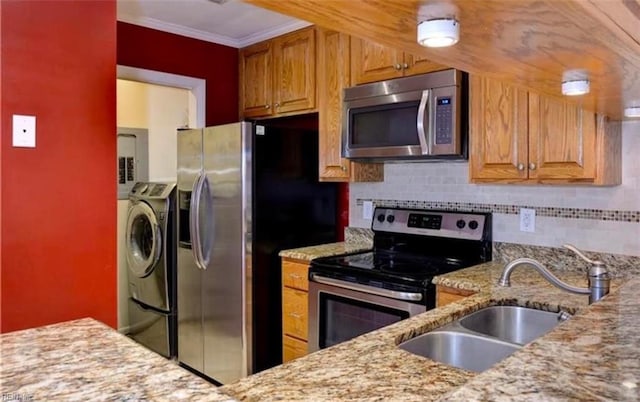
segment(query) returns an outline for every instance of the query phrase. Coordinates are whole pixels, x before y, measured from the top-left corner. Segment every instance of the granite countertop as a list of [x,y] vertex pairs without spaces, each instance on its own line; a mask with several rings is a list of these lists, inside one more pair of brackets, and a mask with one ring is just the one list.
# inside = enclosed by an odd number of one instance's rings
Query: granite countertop
[[307,261],[320,257],[337,255],[357,252],[367,250],[372,248],[372,244],[370,242],[362,241],[355,241],[353,242],[339,242],[299,248],[294,249],[284,250],[279,253],[279,257],[289,258]]
[[143,400],[156,401],[230,401],[234,399],[219,392],[215,386],[155,353],[143,347],[100,322],[87,318],[31,329],[1,334],[0,339],[0,382],[1,400],[69,401],[108,400],[133,401]]
[[[535,271],[519,268],[512,275],[512,288],[503,288],[496,285],[503,265],[491,262],[438,277],[434,283],[479,292],[460,301],[430,311],[324,350],[320,351],[222,387],[221,391],[243,401],[274,400],[393,400],[414,401],[437,400],[552,400],[589,399],[639,400],[638,388],[633,388],[640,380],[640,306],[637,295],[640,291],[640,280],[634,278],[619,289],[621,281],[612,281],[612,293],[596,304],[589,306],[587,296],[569,294],[548,284]],[[478,374],[450,367],[399,349],[397,344],[484,307],[497,304],[529,306],[552,311],[566,310],[577,314],[546,335],[531,343],[489,370]],[[577,273],[555,272],[560,278],[577,286],[586,286],[586,275]]]

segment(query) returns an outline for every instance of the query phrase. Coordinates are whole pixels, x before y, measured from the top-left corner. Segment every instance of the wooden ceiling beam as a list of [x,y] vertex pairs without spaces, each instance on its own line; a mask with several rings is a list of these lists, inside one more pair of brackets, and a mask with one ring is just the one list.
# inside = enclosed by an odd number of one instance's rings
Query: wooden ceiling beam
[[435,62],[473,73],[504,80],[549,95],[561,96],[561,84],[563,73],[568,70],[583,69],[588,71],[592,91],[588,95],[567,99],[616,119],[622,119],[624,106],[640,105],[640,0],[450,0],[446,3],[457,5],[461,30],[460,42],[449,48],[434,49],[421,47],[415,40],[419,6],[434,1],[395,0],[244,0],[252,4],[314,23],[320,26],[346,33],[429,58]]

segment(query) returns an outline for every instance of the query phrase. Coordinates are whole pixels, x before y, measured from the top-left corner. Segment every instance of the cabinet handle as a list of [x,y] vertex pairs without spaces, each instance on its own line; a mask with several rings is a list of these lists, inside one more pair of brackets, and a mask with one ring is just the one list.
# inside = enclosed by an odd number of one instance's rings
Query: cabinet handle
[[397,70],[400,70],[401,69],[401,65],[398,63],[399,64],[395,64],[394,68]]
[[410,66],[406,63],[403,64],[403,69],[408,69],[409,67]]
[[520,171],[523,171],[525,167],[524,164],[520,163],[517,165],[517,169]]
[[290,275],[289,273],[290,278],[297,279],[302,279],[302,276],[298,274],[291,273]]
[[302,318],[302,315],[300,314],[289,312],[288,315],[296,319],[298,319]]
[[536,164],[534,163],[530,163],[529,165],[529,169],[531,170],[535,170],[536,168]]
[[265,109],[269,109],[270,107],[271,106],[267,104],[266,106],[265,104]]

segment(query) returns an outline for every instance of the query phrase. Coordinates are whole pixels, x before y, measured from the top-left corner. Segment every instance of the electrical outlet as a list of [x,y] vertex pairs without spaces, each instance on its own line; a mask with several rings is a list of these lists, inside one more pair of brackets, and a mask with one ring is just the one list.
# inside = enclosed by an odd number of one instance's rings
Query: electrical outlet
[[373,216],[373,202],[371,201],[363,201],[362,214],[362,218],[367,220],[371,220]]
[[18,115],[13,115],[13,139],[12,143],[14,147],[24,147],[35,148],[36,144],[36,116]]
[[534,209],[520,208],[520,231],[529,232],[535,232],[535,220],[536,214]]

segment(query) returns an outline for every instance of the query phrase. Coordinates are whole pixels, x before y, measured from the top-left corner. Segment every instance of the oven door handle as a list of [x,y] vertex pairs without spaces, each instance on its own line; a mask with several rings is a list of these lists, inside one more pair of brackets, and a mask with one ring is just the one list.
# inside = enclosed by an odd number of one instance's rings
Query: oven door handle
[[386,289],[355,283],[338,280],[311,273],[310,276],[310,280],[321,284],[330,285],[342,288],[390,298],[407,301],[421,301],[423,297],[422,293],[408,292],[403,292]]

